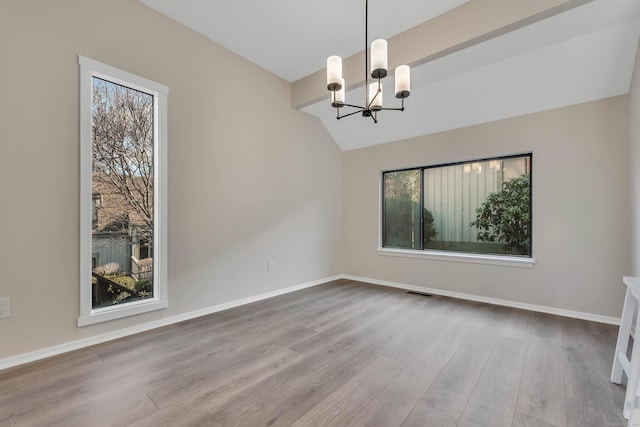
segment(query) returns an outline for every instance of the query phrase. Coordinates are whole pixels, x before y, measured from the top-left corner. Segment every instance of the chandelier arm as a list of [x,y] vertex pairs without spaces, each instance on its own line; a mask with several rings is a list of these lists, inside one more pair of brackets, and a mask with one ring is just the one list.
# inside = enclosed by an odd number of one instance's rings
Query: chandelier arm
[[361,109],[359,110],[363,110],[366,108],[358,105],[347,104],[343,104],[342,106],[346,106]]
[[374,123],[378,124],[376,123],[378,123],[377,118],[377,112],[374,112],[370,117],[373,119]]
[[345,118],[346,117],[356,114],[360,113],[365,110],[363,109],[361,109],[344,115],[342,116],[338,116],[337,119]]
[[399,108],[381,108],[381,110],[394,111],[403,111],[405,110],[404,103],[404,98],[401,98],[401,107]]
[[381,92],[380,85],[376,93],[367,105],[366,109],[370,109],[372,104]]

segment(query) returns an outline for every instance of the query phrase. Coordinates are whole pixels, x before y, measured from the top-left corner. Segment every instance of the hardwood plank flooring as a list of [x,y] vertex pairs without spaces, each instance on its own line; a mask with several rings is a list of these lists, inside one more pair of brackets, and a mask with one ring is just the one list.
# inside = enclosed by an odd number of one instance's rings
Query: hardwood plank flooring
[[531,416],[555,426],[562,427],[567,427],[567,406],[565,400],[566,395],[564,381],[566,366],[563,362],[561,343],[556,338],[544,338],[537,336],[531,336],[521,383],[521,388],[517,404],[517,411],[523,414]]
[[486,313],[478,313],[483,320],[476,325],[469,336],[461,342],[455,353],[417,404],[402,425],[403,427],[420,426],[456,426],[487,362],[496,344],[502,321],[504,317],[504,310],[499,310],[486,306]]
[[517,397],[521,381],[527,349],[527,343],[516,339],[500,337],[497,341],[492,353],[486,364],[478,382],[475,387],[462,416],[466,420],[473,421],[479,426],[509,425],[513,420]]
[[622,413],[624,388],[608,382],[618,327],[436,296],[429,297],[358,282],[341,280],[310,288],[0,372],[0,426],[204,426],[221,427],[244,426],[344,426],[573,427],[626,426]]
[[[513,427],[555,427],[552,425],[544,422],[532,417],[516,412],[513,423]],[[621,424],[622,427],[627,424]]]

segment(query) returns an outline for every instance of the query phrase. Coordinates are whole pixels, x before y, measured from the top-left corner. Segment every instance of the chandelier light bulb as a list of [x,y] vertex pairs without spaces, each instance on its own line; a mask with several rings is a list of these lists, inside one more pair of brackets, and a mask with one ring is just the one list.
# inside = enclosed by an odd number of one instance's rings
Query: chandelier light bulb
[[[374,111],[378,111],[382,109],[382,86],[376,82],[369,84],[369,101],[370,107],[369,105],[370,110]],[[381,91],[378,93],[378,89]]]
[[374,78],[382,78],[386,77],[388,68],[387,41],[383,39],[377,39],[372,42],[371,47],[371,76]]
[[410,69],[408,65],[401,65],[396,67],[395,74],[395,98],[407,98],[410,94]]
[[331,105],[335,108],[344,106],[345,102],[345,97],[346,87],[344,79],[341,79],[341,89],[336,91],[332,91],[331,94]]
[[342,75],[342,57],[333,55],[327,58],[327,86],[328,90],[332,91],[336,91],[341,89]]

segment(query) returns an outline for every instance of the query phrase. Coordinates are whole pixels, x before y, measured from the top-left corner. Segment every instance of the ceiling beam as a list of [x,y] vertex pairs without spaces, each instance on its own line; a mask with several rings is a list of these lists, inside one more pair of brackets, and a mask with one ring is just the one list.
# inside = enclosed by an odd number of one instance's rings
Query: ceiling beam
[[[592,1],[592,0],[471,0],[461,6],[395,36],[388,40],[389,52],[389,63],[391,68],[401,64],[407,64],[414,67],[507,33]],[[326,88],[326,69],[319,71],[292,83],[291,103],[294,108],[301,108],[325,99],[329,99],[329,94]],[[363,64],[364,60],[364,51],[343,59],[343,76],[347,83],[347,90],[362,86],[364,82]]]

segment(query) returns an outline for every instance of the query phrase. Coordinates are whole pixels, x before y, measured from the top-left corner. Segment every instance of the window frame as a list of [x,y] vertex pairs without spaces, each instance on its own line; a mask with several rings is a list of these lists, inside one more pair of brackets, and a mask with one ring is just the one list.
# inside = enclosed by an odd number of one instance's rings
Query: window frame
[[[397,169],[383,170],[379,172],[378,243],[377,253],[382,256],[386,256],[423,259],[443,261],[461,262],[525,268],[532,268],[537,263],[534,257],[533,236],[533,152],[528,152],[519,153],[453,162]],[[424,170],[482,162],[510,159],[529,156],[530,168],[529,174],[531,191],[529,195],[531,252],[530,256],[517,256],[505,254],[486,254],[456,251],[451,251],[432,249],[410,249],[386,247],[383,246],[385,228],[384,213],[385,206],[384,181],[384,174],[389,173],[416,170],[420,170],[420,212],[424,212]],[[421,235],[420,242],[422,248],[424,244]],[[424,230],[421,225],[421,234]]]
[[[79,55],[78,60],[80,67],[80,314],[77,321],[79,327],[126,317],[161,309],[168,308],[167,271],[167,109],[168,87],[125,71]],[[91,283],[92,245],[92,121],[91,109],[92,100],[93,76],[98,78],[150,94],[154,99],[154,169],[154,292],[153,297],[108,307],[92,308],[92,287],[86,284]]]

